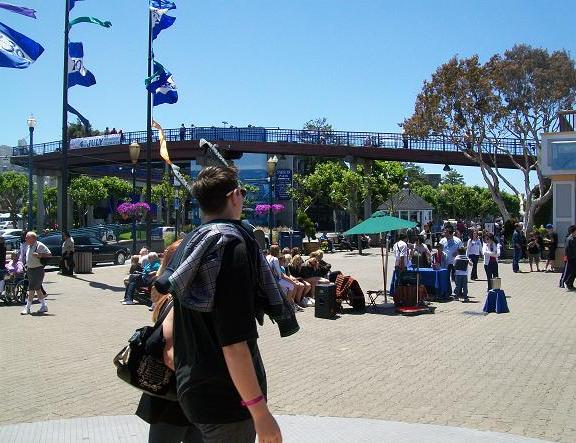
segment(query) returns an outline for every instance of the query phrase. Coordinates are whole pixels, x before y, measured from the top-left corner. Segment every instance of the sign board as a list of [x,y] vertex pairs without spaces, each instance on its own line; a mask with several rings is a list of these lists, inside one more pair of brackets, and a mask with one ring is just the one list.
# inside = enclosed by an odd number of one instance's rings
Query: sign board
[[97,147],[113,145],[117,145],[121,144],[121,134],[110,134],[108,135],[104,135],[89,137],[70,139],[70,149],[76,149]]
[[276,172],[275,194],[276,200],[291,200],[288,192],[292,185],[292,169],[277,169]]

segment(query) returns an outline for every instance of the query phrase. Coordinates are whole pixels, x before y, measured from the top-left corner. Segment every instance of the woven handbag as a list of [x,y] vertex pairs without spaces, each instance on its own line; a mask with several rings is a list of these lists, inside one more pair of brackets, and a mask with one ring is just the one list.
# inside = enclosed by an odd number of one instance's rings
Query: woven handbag
[[117,369],[118,377],[132,386],[148,394],[171,400],[176,400],[176,388],[174,372],[164,364],[162,352],[164,343],[161,334],[161,326],[172,305],[171,301],[164,308],[154,326],[147,326],[137,329],[129,340],[127,345],[114,357],[113,361]]

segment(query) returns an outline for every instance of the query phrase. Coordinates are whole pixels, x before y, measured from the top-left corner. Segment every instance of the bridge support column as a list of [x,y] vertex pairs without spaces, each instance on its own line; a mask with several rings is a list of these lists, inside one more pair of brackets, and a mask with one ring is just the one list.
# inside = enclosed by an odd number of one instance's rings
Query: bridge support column
[[92,205],[88,205],[87,208],[87,226],[91,226],[94,225],[94,206]]
[[36,225],[39,232],[42,232],[45,226],[45,217],[44,194],[44,183],[45,177],[42,175],[36,175],[37,195],[37,210]]

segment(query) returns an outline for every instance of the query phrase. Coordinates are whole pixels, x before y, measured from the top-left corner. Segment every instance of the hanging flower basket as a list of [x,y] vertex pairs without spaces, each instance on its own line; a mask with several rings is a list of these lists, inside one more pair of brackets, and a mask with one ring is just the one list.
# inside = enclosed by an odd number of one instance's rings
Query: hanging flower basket
[[267,214],[270,210],[271,207],[273,213],[276,214],[283,211],[286,207],[282,204],[275,204],[271,205],[267,204],[258,204],[255,209],[256,214],[261,215]]
[[119,205],[116,210],[124,220],[131,218],[138,220],[143,219],[150,210],[150,207],[148,203],[142,202],[132,203],[126,202]]

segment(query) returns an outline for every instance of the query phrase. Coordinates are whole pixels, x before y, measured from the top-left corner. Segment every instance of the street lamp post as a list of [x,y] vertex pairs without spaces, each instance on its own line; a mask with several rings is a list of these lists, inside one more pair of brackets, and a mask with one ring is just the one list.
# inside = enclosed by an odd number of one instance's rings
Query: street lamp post
[[269,178],[269,215],[268,219],[269,225],[269,240],[271,246],[272,244],[272,234],[273,216],[272,212],[273,198],[273,180],[275,173],[278,161],[277,155],[275,155],[267,160],[267,171]]
[[27,121],[30,136],[29,140],[28,161],[28,216],[27,229],[28,231],[32,230],[32,210],[33,188],[33,139],[34,129],[37,123],[37,121],[33,115],[30,115]]
[[[129,153],[130,159],[133,165],[132,170],[132,194],[135,195],[136,193],[136,166],[138,162],[141,149],[140,144],[134,142],[129,145]],[[132,255],[136,254],[136,218],[134,215],[132,218]]]
[[174,186],[175,194],[174,199],[175,221],[175,236],[174,241],[178,240],[179,236],[179,224],[180,210],[180,206],[185,202],[181,202],[179,196],[180,187],[180,183],[176,178],[174,181]]

